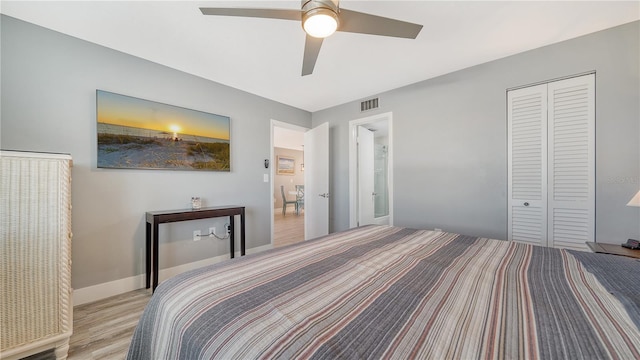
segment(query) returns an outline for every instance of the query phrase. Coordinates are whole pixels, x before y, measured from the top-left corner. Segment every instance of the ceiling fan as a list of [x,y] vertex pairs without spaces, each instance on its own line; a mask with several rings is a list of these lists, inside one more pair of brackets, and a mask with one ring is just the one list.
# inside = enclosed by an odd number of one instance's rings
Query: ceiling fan
[[204,15],[252,17],[300,21],[306,34],[306,39],[303,59],[302,76],[312,74],[324,38],[329,36],[337,31],[415,39],[423,27],[422,25],[340,8],[338,0],[301,0],[301,10],[283,9],[230,8],[199,8]]

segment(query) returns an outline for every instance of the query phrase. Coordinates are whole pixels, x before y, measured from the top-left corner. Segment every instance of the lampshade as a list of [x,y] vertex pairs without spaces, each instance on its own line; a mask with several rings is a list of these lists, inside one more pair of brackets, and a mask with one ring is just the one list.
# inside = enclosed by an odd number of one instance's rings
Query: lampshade
[[303,20],[302,24],[303,28],[308,35],[318,38],[324,38],[329,36],[335,32],[338,25],[337,14],[332,10],[324,8],[319,8],[307,12],[303,17]]
[[631,206],[640,207],[640,191],[638,191],[635,195],[627,204],[627,206]]

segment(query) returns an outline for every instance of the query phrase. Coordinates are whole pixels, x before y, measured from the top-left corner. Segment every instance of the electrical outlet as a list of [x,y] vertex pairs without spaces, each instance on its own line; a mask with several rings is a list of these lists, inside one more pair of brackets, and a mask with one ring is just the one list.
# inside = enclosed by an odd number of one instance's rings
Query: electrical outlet
[[193,233],[193,241],[199,241],[201,238],[201,230],[194,230]]
[[210,227],[209,230],[209,237],[214,237],[214,236],[216,233],[216,228],[214,227]]
[[225,225],[226,230],[226,234],[230,234],[231,230],[230,231],[230,227],[227,223],[227,225]]

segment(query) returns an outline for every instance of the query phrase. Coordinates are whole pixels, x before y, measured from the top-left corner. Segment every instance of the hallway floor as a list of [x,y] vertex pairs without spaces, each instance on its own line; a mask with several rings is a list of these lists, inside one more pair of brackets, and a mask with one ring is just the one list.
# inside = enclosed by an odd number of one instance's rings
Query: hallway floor
[[304,209],[301,210],[299,215],[296,215],[292,207],[287,209],[286,217],[282,215],[281,208],[274,209],[274,235],[273,244],[274,248],[299,242],[304,240]]

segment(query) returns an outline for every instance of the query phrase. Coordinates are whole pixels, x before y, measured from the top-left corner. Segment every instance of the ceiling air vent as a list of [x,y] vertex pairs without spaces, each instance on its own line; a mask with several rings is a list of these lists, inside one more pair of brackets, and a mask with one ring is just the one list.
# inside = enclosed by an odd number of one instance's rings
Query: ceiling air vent
[[379,106],[379,100],[378,98],[375,98],[367,100],[361,102],[361,112],[368,111],[368,110],[377,109]]

